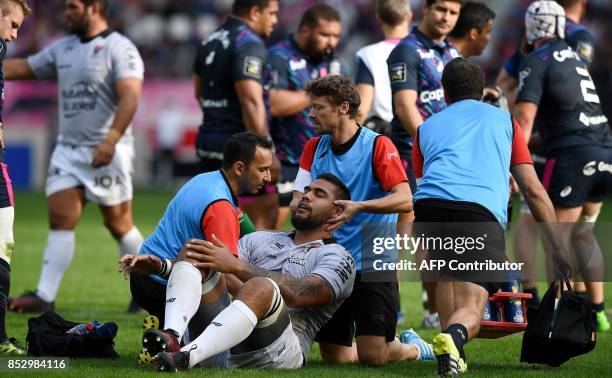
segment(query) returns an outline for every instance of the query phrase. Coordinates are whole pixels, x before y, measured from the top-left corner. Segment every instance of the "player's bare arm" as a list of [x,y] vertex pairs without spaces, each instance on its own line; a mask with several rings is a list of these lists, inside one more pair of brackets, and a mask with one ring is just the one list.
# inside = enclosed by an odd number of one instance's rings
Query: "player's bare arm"
[[503,93],[507,98],[510,111],[513,111],[518,92],[518,80],[512,76],[511,76],[503,67],[496,80],[496,85],[500,87]]
[[534,123],[538,108],[538,106],[534,103],[524,101],[516,103],[514,111],[514,116],[516,120],[521,128],[525,138],[526,142],[530,142],[531,135],[533,128]]
[[288,305],[294,308],[317,307],[331,302],[333,298],[332,292],[328,285],[319,276],[311,275],[301,279],[262,269],[238,259],[231,253],[221,241],[214,237],[212,242],[195,239],[190,240],[186,245],[189,250],[187,257],[198,262],[192,264],[198,269],[212,269],[219,272],[232,274],[237,277],[240,281],[245,282],[254,277],[267,277],[276,282],[281,290],[281,294]]
[[199,101],[202,96],[202,80],[200,76],[196,74],[193,74],[192,77],[193,77],[194,89],[194,94],[197,101]]
[[37,79],[34,73],[28,64],[26,59],[6,59],[3,63],[3,69],[4,75],[6,80],[18,80]]
[[263,99],[263,87],[260,82],[253,80],[241,80],[235,83],[235,87],[242,109],[242,113],[244,125],[247,131],[253,132],[257,134],[266,136],[269,135],[266,123],[266,117]]
[[415,135],[418,127],[424,122],[419,112],[416,104],[417,102],[417,93],[415,90],[407,89],[393,93],[393,101],[396,114],[404,127],[412,137]]
[[567,246],[561,244],[561,239],[558,237],[559,233],[556,223],[556,214],[552,203],[538,177],[532,164],[519,164],[511,166],[511,172],[523,194],[531,212],[544,234],[550,246],[552,256],[555,261],[555,268],[570,272],[569,256]]
[[309,106],[309,101],[304,91],[294,91],[282,89],[270,89],[269,93],[270,109],[272,117],[286,117],[294,115]]
[[132,120],[138,106],[142,90],[142,80],[135,78],[125,78],[117,82],[115,87],[119,100],[116,113],[111,127],[104,140],[98,145],[94,151],[91,166],[96,168],[108,165],[111,162],[115,152],[115,146],[122,136]]
[[345,223],[349,221],[354,215],[361,212],[376,213],[409,213],[413,211],[412,200],[412,194],[408,182],[402,182],[391,188],[388,195],[382,198],[359,202],[342,200],[335,200],[335,204],[342,207],[343,211],[337,216],[332,218],[327,222],[329,225],[325,231],[333,232]]
[[123,274],[125,279],[127,279],[131,273],[132,274],[144,276],[159,273],[162,267],[162,262],[159,257],[152,255],[139,255],[125,254],[119,261],[119,272]]
[[360,95],[361,101],[358,114],[355,120],[358,124],[362,124],[365,120],[371,108],[374,97],[374,86],[369,84],[361,83],[356,85],[357,89]]

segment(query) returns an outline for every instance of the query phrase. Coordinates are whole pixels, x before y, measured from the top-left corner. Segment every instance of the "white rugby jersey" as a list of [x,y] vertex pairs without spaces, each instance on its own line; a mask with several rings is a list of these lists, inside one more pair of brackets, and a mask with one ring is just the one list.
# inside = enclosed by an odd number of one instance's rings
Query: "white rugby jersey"
[[392,99],[391,87],[386,60],[399,41],[395,39],[389,39],[365,46],[357,51],[356,56],[362,61],[369,71],[374,81],[374,94],[373,103],[367,118],[375,115],[387,122],[391,122],[393,118]]
[[[38,79],[44,80],[57,78],[58,83],[59,129],[58,142],[82,146],[93,146],[102,141],[110,128],[116,112],[118,101],[115,85],[118,80],[131,77],[143,80],[144,66],[141,56],[133,43],[118,32],[108,31],[86,41],[75,35],[61,39],[26,60]],[[120,142],[126,143],[133,142],[130,126]]]
[[263,269],[274,271],[297,278],[303,278],[311,274],[319,277],[328,284],[332,292],[333,298],[329,304],[316,308],[310,308],[301,310],[288,308],[293,328],[298,336],[303,353],[308,356],[312,342],[320,328],[327,322],[342,303],[351,294],[355,277],[354,260],[346,250],[334,241],[330,242],[319,240],[296,246],[293,242],[292,234],[285,232],[258,231],[247,235],[240,239],[238,244],[239,258],[244,261]]

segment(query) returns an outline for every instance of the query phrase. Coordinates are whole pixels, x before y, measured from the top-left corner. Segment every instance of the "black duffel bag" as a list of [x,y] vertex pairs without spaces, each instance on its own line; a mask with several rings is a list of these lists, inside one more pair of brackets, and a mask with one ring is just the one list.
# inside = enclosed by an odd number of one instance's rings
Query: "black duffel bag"
[[538,308],[530,308],[527,314],[528,324],[523,336],[521,355],[521,362],[546,364],[555,367],[559,366],[571,358],[587,353],[594,349],[596,342],[596,315],[592,308],[592,304],[590,300],[573,292],[569,280],[566,278],[553,282],[544,296]]
[[28,320],[28,333],[26,338],[27,344],[28,354],[33,356],[56,357],[89,358],[118,358],[119,356],[115,350],[113,340],[117,333],[118,327],[115,323],[110,323],[112,333],[105,335],[100,335],[95,332],[89,332],[85,334],[67,333],[67,331],[82,323],[72,322],[64,319],[55,312],[46,312],[37,317],[33,317]]

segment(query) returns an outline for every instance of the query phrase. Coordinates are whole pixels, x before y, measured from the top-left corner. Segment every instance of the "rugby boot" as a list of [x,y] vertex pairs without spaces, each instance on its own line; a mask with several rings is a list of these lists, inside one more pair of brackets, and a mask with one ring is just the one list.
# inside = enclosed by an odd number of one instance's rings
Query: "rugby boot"
[[22,295],[18,297],[14,298],[9,298],[8,305],[8,309],[12,311],[23,313],[33,313],[50,311],[54,311],[54,302],[46,302],[41,298],[33,291],[27,291]]

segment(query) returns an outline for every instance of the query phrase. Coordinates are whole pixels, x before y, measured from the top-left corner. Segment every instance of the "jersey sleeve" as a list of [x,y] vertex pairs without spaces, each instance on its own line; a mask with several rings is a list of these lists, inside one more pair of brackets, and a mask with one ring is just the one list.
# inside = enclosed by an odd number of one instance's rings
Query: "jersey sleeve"
[[266,61],[266,57],[267,53],[264,45],[257,41],[253,41],[240,46],[236,51],[233,62],[232,75],[233,83],[242,80],[250,80],[261,81],[263,75],[264,65]]
[[27,62],[30,68],[39,80],[45,80],[57,78],[56,55],[61,49],[64,40],[60,40],[45,48],[36,54],[32,55],[27,58]]
[[519,49],[517,49],[510,59],[505,63],[503,67],[510,76],[514,78],[518,78],[518,71],[520,67],[521,61],[524,56],[525,55],[521,53]]
[[304,147],[300,160],[298,172],[296,178],[294,182],[294,191],[304,192],[306,186],[310,185],[313,181],[311,171],[315,153],[319,139],[319,137],[314,137],[309,140]]
[[512,144],[511,165],[526,164],[533,164],[532,158],[530,153],[521,128],[516,120],[512,119],[513,127],[513,139]]
[[281,56],[273,52],[268,54],[268,59],[266,65],[266,85],[271,89],[289,89],[288,64],[286,60]]
[[544,88],[545,73],[546,69],[545,63],[540,60],[540,58],[533,54],[531,54],[525,58],[521,64],[518,76],[519,81],[518,86],[518,94],[516,102],[531,102],[539,105],[543,94]]
[[401,162],[399,154],[395,146],[387,136],[380,136],[376,138],[374,150],[373,161],[374,172],[376,177],[379,181],[386,192],[390,191],[395,186],[403,182],[407,182],[408,180],[405,171]]
[[245,262],[250,262],[253,253],[253,249],[255,245],[253,242],[256,233],[252,233],[242,237],[238,242],[238,258]]
[[213,233],[221,242],[223,242],[234,255],[238,255],[238,239],[240,232],[240,228],[236,211],[228,200],[219,200],[209,205],[202,218],[201,229],[208,241],[212,240]]
[[353,259],[339,244],[329,244],[322,247],[322,254],[318,256],[316,263],[312,270],[309,274],[314,275],[322,279],[330,288],[332,292],[333,300],[347,298],[351,294],[355,277],[355,264]]
[[417,129],[417,132],[414,138],[413,145],[412,153],[413,167],[414,175],[416,180],[420,180],[423,176],[423,170],[424,158],[420,149],[419,140],[419,129]]
[[416,91],[418,89],[417,84],[418,74],[420,63],[420,58],[411,46],[400,43],[392,51],[387,61],[388,71],[389,77],[391,84],[392,93],[402,90],[408,89]]
[[131,41],[124,37],[120,41],[120,42],[113,46],[111,59],[112,63],[112,71],[114,75],[114,80],[115,82],[129,77],[143,80],[144,76],[144,63],[137,48]]
[[365,84],[375,86],[374,78],[370,70],[362,59],[359,56],[357,59],[357,71],[355,79],[355,84]]

